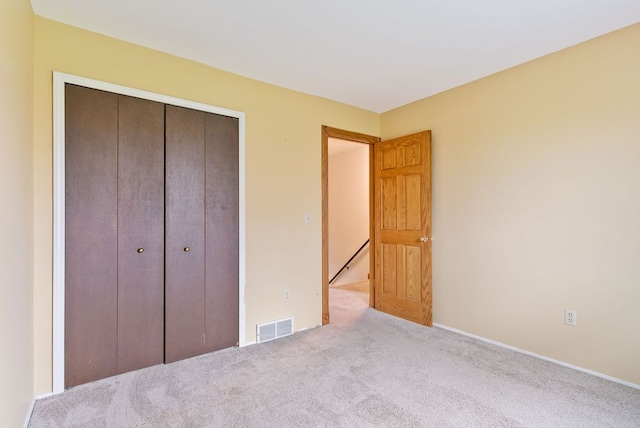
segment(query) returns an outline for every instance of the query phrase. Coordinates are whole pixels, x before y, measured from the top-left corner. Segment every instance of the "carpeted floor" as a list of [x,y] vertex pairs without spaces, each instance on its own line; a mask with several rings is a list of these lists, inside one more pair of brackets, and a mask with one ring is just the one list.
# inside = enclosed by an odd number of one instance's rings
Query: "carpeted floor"
[[332,324],[259,345],[230,349],[168,365],[161,365],[84,385],[37,402],[29,427],[428,427],[640,427],[640,391],[436,328],[429,329],[367,308],[367,295],[344,287],[335,287],[330,290]]

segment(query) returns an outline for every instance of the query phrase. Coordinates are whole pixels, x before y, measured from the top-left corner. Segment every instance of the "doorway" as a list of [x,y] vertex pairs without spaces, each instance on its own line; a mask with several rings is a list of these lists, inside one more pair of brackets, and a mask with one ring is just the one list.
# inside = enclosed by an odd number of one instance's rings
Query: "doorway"
[[355,301],[363,305],[369,305],[369,256],[371,247],[369,237],[370,230],[369,225],[369,148],[366,144],[333,138],[329,138],[328,155],[329,186],[328,190],[329,208],[328,212],[329,222],[329,261],[330,311],[335,310],[335,304],[353,310],[353,305],[346,301],[336,302],[336,289],[351,291]]
[[330,323],[329,302],[329,176],[329,138],[369,144],[369,237],[374,250],[369,253],[369,306],[392,315],[428,326],[432,326],[432,276],[431,167],[431,131],[429,130],[381,142],[378,137],[322,126],[322,325]]
[[[374,252],[369,250],[369,241],[373,242],[373,223],[372,219],[373,195],[372,167],[373,163],[373,145],[381,140],[378,137],[322,126],[322,232],[323,236],[322,279],[322,324],[328,324],[330,320],[329,293],[330,284],[340,287],[350,287],[368,294],[368,306],[375,306],[373,285],[374,281]],[[329,205],[333,198],[334,212]],[[342,180],[343,187],[336,185]],[[333,188],[335,193],[329,194]]]

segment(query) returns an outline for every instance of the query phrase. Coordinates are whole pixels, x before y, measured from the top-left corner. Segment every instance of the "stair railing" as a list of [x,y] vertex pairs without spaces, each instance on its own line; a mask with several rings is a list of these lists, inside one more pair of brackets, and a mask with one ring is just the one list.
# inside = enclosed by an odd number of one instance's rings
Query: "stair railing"
[[349,270],[348,264],[365,248],[369,242],[368,238],[364,243],[342,267],[331,279],[328,284],[332,284],[335,279],[346,269]]

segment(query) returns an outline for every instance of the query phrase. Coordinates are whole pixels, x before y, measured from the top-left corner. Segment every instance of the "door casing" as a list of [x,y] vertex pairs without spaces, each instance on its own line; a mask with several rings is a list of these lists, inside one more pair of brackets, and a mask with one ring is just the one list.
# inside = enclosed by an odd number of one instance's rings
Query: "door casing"
[[[374,160],[374,144],[380,141],[379,137],[354,132],[331,127],[323,125],[321,133],[322,191],[322,325],[330,323],[329,304],[329,264],[328,260],[329,254],[328,209],[328,138],[334,138],[367,144],[369,145],[369,207],[370,243],[374,243],[375,227],[373,218],[374,208],[374,176],[373,172]],[[375,260],[374,251],[370,251],[369,304],[370,307],[375,307],[375,295],[374,291],[375,277]]]
[[53,156],[54,160],[53,171],[53,339],[53,394],[64,392],[64,377],[65,283],[65,84],[72,84],[105,91],[159,102],[201,111],[238,118],[239,124],[239,289],[239,346],[246,345],[246,313],[245,306],[246,260],[246,234],[245,225],[246,221],[245,184],[245,113],[205,104],[164,95],[54,71],[53,76]]

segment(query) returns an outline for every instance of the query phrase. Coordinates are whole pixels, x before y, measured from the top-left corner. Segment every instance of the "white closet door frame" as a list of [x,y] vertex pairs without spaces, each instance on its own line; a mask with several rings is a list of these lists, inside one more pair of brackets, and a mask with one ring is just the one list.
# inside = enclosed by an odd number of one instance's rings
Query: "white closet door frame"
[[54,71],[53,76],[53,154],[54,158],[53,183],[54,188],[53,201],[53,394],[64,392],[64,375],[65,277],[65,87],[67,83],[110,92],[221,115],[238,118],[239,122],[239,346],[246,346],[245,328],[246,324],[245,299],[246,264],[246,241],[245,166],[245,113],[150,92]]

